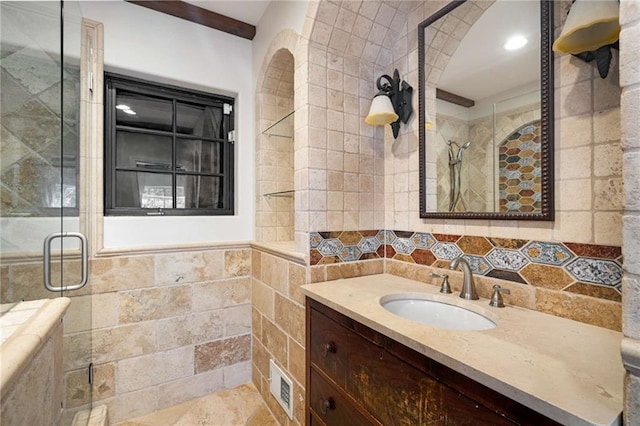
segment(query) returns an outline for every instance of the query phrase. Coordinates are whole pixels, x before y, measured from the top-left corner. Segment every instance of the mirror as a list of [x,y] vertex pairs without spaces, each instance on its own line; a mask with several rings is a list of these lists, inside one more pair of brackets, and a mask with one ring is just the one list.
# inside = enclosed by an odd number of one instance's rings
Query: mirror
[[452,1],[418,26],[419,50],[419,98],[420,218],[437,218],[553,220],[553,75],[551,45],[553,30],[552,1]]

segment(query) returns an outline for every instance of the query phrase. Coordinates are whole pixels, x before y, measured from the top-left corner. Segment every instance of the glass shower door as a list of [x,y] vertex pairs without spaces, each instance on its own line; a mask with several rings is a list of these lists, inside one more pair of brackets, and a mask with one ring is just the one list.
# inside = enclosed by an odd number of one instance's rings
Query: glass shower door
[[[33,300],[69,296],[72,301],[64,323],[65,337],[91,328],[91,307],[89,286],[72,291],[82,280],[87,265],[82,260],[81,239],[63,237],[80,231],[79,179],[80,153],[80,89],[81,17],[78,2],[2,1],[0,5],[1,30],[0,45],[1,125],[0,144],[0,301],[3,305]],[[70,423],[74,411],[91,405],[91,387],[88,383],[89,365],[80,365],[64,357],[66,387],[63,402],[65,423]],[[77,382],[75,395],[82,394],[82,398],[74,401],[69,382]],[[84,347],[91,348],[90,333],[84,333],[88,342],[83,343]],[[43,255],[49,252],[51,260],[45,263]]]

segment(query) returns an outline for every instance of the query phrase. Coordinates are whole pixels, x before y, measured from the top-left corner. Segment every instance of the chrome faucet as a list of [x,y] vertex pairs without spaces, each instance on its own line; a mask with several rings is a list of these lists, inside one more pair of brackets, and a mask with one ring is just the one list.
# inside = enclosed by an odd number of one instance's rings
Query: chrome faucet
[[473,274],[470,267],[468,261],[461,256],[460,256],[453,259],[450,264],[450,270],[456,270],[459,266],[463,273],[463,285],[462,289],[460,293],[460,297],[469,300],[475,300],[480,299],[476,291],[475,284],[473,278]]

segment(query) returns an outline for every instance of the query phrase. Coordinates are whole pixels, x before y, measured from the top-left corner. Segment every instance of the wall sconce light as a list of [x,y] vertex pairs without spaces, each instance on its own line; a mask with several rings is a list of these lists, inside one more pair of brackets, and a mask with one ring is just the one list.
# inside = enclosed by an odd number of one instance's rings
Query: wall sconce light
[[620,30],[619,21],[619,4],[617,0],[574,0],[561,33],[553,45],[553,51],[572,54],[588,63],[595,59],[599,73],[601,78],[605,78],[608,74],[611,58],[611,48],[617,48]]
[[379,77],[376,84],[379,91],[373,98],[369,113],[365,119],[365,122],[371,125],[381,125],[390,124],[393,132],[394,138],[397,138],[400,126],[400,122],[407,123],[412,114],[413,110],[411,101],[413,89],[406,81],[400,81],[399,73],[396,68],[393,74],[393,78],[386,74]]

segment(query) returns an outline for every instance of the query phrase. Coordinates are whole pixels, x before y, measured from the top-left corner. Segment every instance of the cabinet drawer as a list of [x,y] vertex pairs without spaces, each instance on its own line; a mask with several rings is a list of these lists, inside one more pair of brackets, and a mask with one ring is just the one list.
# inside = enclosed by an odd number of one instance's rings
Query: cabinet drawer
[[316,310],[312,309],[310,318],[311,324],[311,336],[309,349],[311,362],[315,365],[340,386],[344,387],[346,374],[345,365],[347,358],[348,349],[350,334],[348,330]]
[[359,336],[353,336],[351,341],[353,346],[360,349],[349,354],[347,369],[347,392],[378,420],[385,425],[489,425],[493,426],[514,424],[495,413],[410,365],[403,362],[390,353],[377,347]]
[[[322,378],[313,368],[310,375],[310,394],[308,403],[312,411],[311,417],[312,421],[314,415],[324,423],[329,426],[370,426],[374,425],[365,418],[347,399],[342,396],[341,392]],[[312,422],[312,424],[319,424],[320,422]]]

